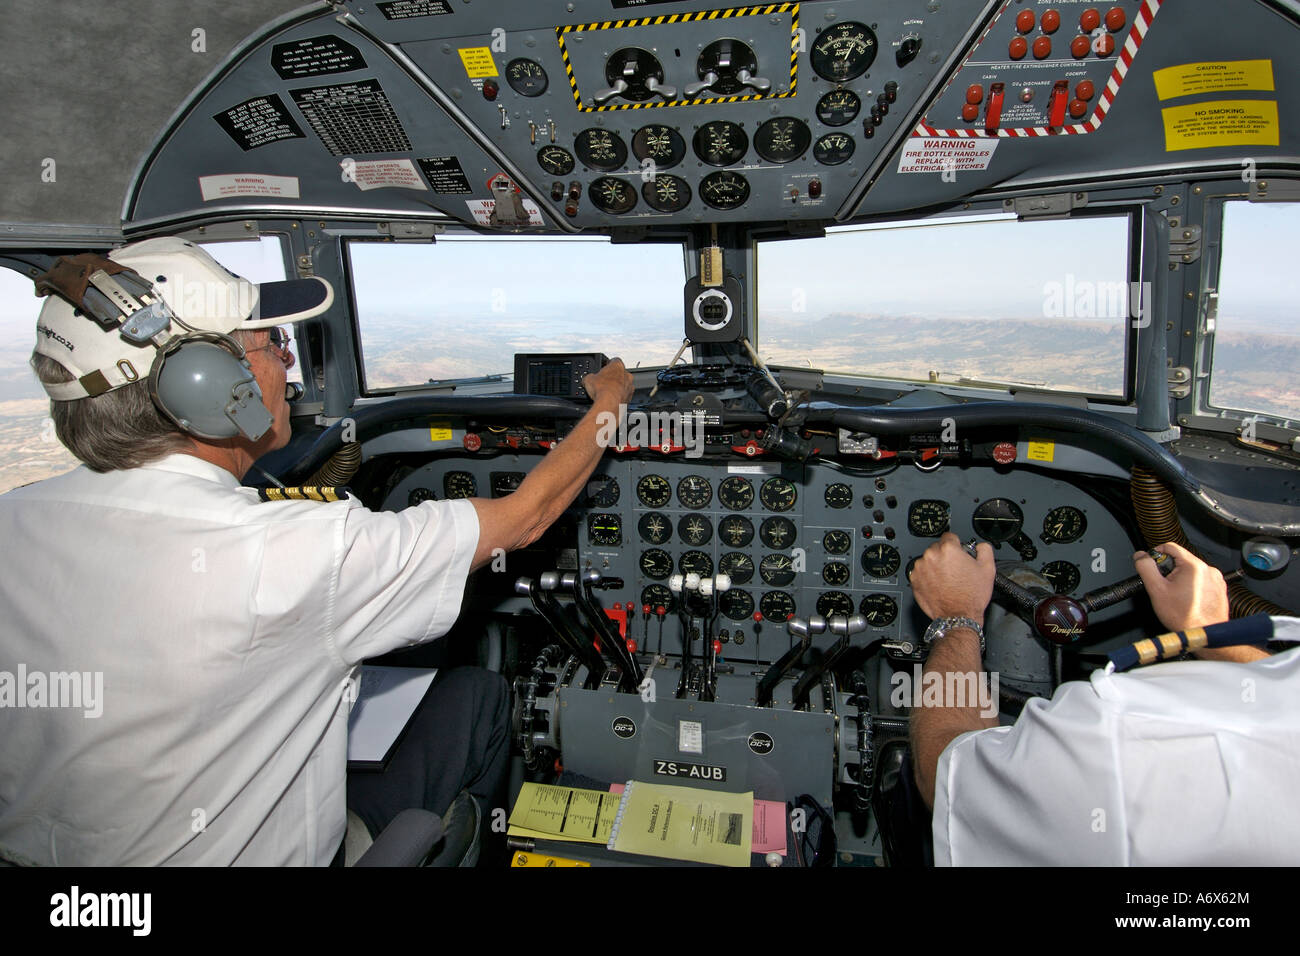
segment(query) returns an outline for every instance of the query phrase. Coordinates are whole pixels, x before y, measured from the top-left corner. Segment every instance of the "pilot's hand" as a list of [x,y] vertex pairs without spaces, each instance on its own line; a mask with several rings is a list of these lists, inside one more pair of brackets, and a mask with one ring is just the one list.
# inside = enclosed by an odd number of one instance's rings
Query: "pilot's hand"
[[1161,575],[1155,563],[1145,551],[1134,554],[1136,568],[1144,583],[1154,611],[1161,622],[1170,631],[1180,631],[1228,621],[1229,609],[1226,584],[1221,572],[1205,563],[1176,543],[1168,542],[1158,547],[1175,559],[1175,568],[1166,578]]
[[633,378],[620,359],[614,358],[598,372],[584,376],[582,384],[594,404],[626,404],[632,397],[634,390]]
[[981,542],[977,548],[977,557],[973,558],[955,534],[947,532],[936,543],[930,546],[914,566],[910,576],[914,598],[926,614],[932,618],[961,616],[981,621],[992,595],[996,568],[991,545]]

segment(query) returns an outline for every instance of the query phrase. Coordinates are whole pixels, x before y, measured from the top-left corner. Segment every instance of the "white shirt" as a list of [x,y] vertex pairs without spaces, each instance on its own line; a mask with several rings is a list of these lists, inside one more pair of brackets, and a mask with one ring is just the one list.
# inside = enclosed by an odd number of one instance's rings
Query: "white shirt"
[[[438,637],[456,620],[480,530],[470,501],[428,502],[398,513],[370,512],[357,502],[262,502],[227,471],[189,455],[175,455],[145,467],[100,475],[83,469],[0,496],[0,809],[0,857],[42,864],[328,864],[344,835],[348,679],[362,659]],[[103,700],[92,706],[37,707],[36,684],[62,685],[59,702],[48,691],[44,703],[69,703],[75,678],[32,676],[75,672],[88,695],[101,674]],[[27,687],[17,687],[18,668],[25,669]]]
[[[1090,682],[1064,683],[1051,700],[1031,699],[1014,725],[962,734],[947,746],[938,761],[933,823],[935,865],[1293,865],[1300,860],[1300,820],[1289,809],[1300,790],[1300,652],[1299,648],[1246,664],[1203,661],[1169,662],[1123,673],[1093,672]],[[1277,637],[1300,638],[1300,618],[1274,618]]]

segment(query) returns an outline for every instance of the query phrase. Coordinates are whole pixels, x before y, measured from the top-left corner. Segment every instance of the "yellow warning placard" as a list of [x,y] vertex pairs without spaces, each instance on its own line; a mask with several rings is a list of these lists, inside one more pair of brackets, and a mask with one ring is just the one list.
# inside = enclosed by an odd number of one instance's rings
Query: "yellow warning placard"
[[1030,460],[1049,462],[1054,461],[1054,442],[1036,441],[1029,441],[1027,444],[1027,452],[1026,457]]
[[430,422],[430,438],[432,442],[449,441],[453,439],[453,430],[450,422],[440,421]]
[[1242,91],[1271,91],[1275,89],[1271,59],[1191,63],[1168,67],[1155,71],[1153,79],[1159,100],[1195,94]]
[[498,71],[489,47],[478,47],[474,48],[460,48],[458,51],[469,78],[473,79],[499,76]]
[[1230,146],[1279,146],[1279,128],[1277,102],[1269,100],[1219,100],[1162,108],[1167,151]]

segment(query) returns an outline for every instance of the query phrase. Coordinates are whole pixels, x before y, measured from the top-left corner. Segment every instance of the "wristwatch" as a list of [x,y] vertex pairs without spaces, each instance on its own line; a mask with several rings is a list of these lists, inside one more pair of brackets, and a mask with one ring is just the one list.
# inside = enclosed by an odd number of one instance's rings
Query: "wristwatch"
[[982,657],[985,650],[985,639],[982,625],[971,618],[957,616],[936,619],[931,622],[924,633],[923,638],[924,643],[929,647],[955,629],[960,628],[968,628],[976,633],[980,643],[980,652]]

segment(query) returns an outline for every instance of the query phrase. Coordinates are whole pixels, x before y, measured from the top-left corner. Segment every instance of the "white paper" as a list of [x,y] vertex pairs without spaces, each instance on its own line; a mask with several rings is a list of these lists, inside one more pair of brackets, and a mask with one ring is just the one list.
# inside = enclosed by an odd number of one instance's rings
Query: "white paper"
[[348,761],[378,762],[383,760],[397,737],[405,727],[436,675],[437,669],[364,665],[361,669],[358,696],[349,716]]

